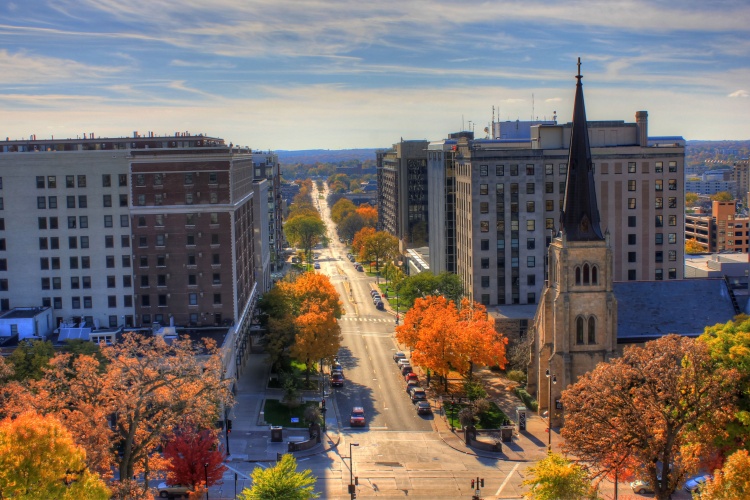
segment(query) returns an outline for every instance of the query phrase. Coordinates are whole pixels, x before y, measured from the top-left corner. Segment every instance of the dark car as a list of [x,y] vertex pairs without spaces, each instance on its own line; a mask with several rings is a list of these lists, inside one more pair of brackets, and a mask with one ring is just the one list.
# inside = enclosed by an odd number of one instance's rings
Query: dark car
[[331,375],[330,380],[330,385],[333,387],[343,387],[344,383],[344,379],[343,375],[339,372],[335,372]]
[[698,491],[702,486],[705,482],[713,480],[713,476],[709,474],[704,474],[692,478],[687,481],[684,486],[684,490],[692,493]]
[[416,405],[417,414],[420,415],[428,415],[432,413],[430,403],[427,401],[418,401]]
[[379,295],[378,291],[374,289],[372,289],[370,293],[371,293],[371,296]]
[[405,376],[408,373],[412,373],[413,371],[412,367],[410,364],[406,364],[401,367],[401,374]]
[[375,305],[376,309],[380,310],[384,310],[384,303],[379,301],[375,303]]
[[366,424],[364,409],[361,407],[353,407],[350,417],[350,426],[355,427],[355,426],[364,427]]
[[396,363],[397,362],[402,359],[406,359],[406,355],[405,353],[401,351],[398,351],[393,354],[393,359]]

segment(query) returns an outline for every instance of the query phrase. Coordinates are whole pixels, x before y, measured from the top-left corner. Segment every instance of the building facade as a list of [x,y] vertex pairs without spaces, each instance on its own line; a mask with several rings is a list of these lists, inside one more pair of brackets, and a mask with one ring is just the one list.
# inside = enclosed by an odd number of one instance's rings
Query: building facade
[[[546,276],[545,249],[559,229],[559,216],[563,201],[572,123],[562,125],[537,125],[530,127],[531,135],[528,139],[477,140],[440,141],[429,145],[428,164],[431,179],[450,176],[452,166],[455,178],[455,201],[438,192],[430,196],[430,216],[448,220],[455,213],[455,272],[460,276],[469,297],[486,305],[537,304]],[[678,137],[647,137],[647,112],[637,112],[635,124],[621,121],[588,122],[588,133],[602,227],[609,231],[615,258],[614,281],[676,279],[683,278],[684,228],[684,169],[685,141]],[[432,238],[430,244],[431,268],[444,270],[452,257],[450,248]],[[443,233],[443,240],[450,240],[450,234]]]
[[258,218],[253,207],[254,162],[251,150],[227,146],[222,139],[181,133],[170,136],[140,135],[135,132],[132,138],[53,139],[0,142],[0,209],[0,309],[41,306],[52,308],[56,323],[69,322],[129,327],[151,326],[155,323],[200,326],[238,324],[248,320],[257,294],[254,261],[254,224]]
[[284,261],[283,252],[284,245],[283,224],[283,204],[282,200],[280,167],[278,156],[270,151],[265,152],[253,152],[254,180],[268,179],[268,189],[266,207],[268,214],[268,242],[270,250],[270,263],[272,272],[280,270],[283,266]]
[[695,239],[708,253],[721,252],[731,252],[748,253],[750,246],[750,217],[737,217],[735,201],[726,202],[712,201],[712,215],[687,214],[685,222],[685,239]]
[[407,248],[423,246],[428,243],[428,226],[429,222],[427,194],[428,190],[427,169],[427,141],[420,140],[406,141],[402,140],[389,150],[376,153],[377,165],[378,205],[378,229],[397,237],[400,243],[400,251],[404,252]]

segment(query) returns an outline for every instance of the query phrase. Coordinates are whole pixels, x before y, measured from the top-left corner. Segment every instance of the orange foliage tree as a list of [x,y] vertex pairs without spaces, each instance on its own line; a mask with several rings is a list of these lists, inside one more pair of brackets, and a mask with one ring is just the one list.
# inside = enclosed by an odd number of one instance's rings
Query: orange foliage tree
[[506,366],[505,347],[508,340],[496,332],[488,319],[485,308],[480,304],[471,302],[467,299],[462,300],[460,311],[455,303],[442,296],[431,296],[416,299],[413,306],[404,317],[403,324],[396,328],[396,337],[398,341],[407,345],[412,351],[412,359],[415,364],[428,368],[443,378],[447,391],[447,376],[451,369],[456,369],[470,380],[473,364]]
[[[177,431],[169,440],[164,448],[164,457],[170,460],[167,477],[167,483],[171,485],[179,484],[191,486],[195,490],[197,486],[201,485],[211,486],[222,480],[223,474],[227,469],[223,463],[225,456],[217,447],[217,431],[205,429],[200,431],[189,426]],[[206,484],[206,473],[208,477],[208,483]]]
[[722,469],[716,471],[714,475],[714,479],[705,483],[701,489],[699,497],[703,500],[734,500],[750,497],[750,455],[747,450],[739,450],[729,456]]
[[358,207],[356,211],[363,219],[366,225],[373,228],[377,225],[378,216],[377,209],[373,207],[366,203],[364,203]]
[[354,255],[359,255],[364,247],[366,240],[370,237],[376,233],[375,229],[371,227],[365,227],[356,233],[353,238],[351,248]]
[[706,345],[693,339],[674,335],[668,335],[639,347],[626,348],[623,356],[598,365],[563,392],[562,402],[567,414],[561,435],[564,439],[563,449],[589,464],[599,475],[611,473],[618,462],[613,457],[631,457],[638,466],[638,474],[653,484],[657,499],[666,499],[687,474],[698,469],[698,459],[713,442],[718,433],[723,433],[726,422],[732,417],[735,408],[732,387],[738,379],[736,370],[720,368],[712,359]]

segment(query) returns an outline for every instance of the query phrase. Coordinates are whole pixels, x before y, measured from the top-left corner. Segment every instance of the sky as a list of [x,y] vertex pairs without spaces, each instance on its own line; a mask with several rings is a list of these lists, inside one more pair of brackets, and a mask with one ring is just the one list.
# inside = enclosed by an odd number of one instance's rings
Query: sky
[[634,120],[636,110],[649,111],[649,136],[681,136],[689,140],[750,140],[750,3],[746,0],[585,0],[521,0],[517,1],[431,0],[4,0],[0,6],[0,136],[11,139],[79,137],[92,132],[99,137],[132,136],[133,132],[172,135],[177,131],[206,134],[258,150],[337,149],[387,147],[403,138],[439,140],[456,131],[473,129],[479,138],[494,116],[502,120],[551,119],[556,111],[560,123],[571,121],[577,58],[581,58],[588,120]]

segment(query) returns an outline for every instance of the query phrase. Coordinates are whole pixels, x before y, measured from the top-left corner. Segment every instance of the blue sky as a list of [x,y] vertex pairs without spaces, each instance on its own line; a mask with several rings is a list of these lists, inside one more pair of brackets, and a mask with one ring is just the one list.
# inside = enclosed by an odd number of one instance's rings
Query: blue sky
[[329,0],[5,0],[0,7],[0,135],[11,138],[73,137],[92,132],[99,136],[129,136],[134,131],[162,134],[187,131],[223,137],[229,142],[259,149],[332,149],[388,146],[402,138],[436,140],[472,124],[478,135],[491,120],[494,105],[502,120],[549,119],[556,110],[562,123],[571,120],[577,57],[582,57],[588,119],[633,121],[636,110],[649,111],[649,135],[681,135],[687,139],[750,139],[750,3],[746,0],[557,1]]

